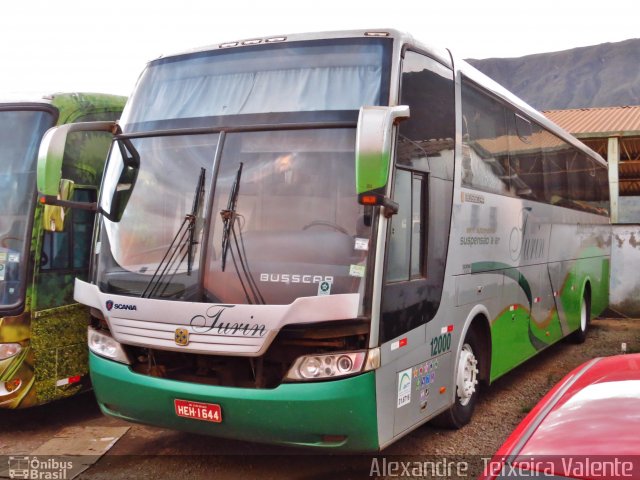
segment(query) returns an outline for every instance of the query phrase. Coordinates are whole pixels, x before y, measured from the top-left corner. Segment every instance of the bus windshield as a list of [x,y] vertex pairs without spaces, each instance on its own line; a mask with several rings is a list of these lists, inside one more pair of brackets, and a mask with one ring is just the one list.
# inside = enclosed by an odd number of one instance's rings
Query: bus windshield
[[31,110],[0,110],[0,308],[16,307],[22,301],[25,284],[26,266],[31,238],[30,226],[32,221],[35,198],[36,178],[36,160],[40,141],[46,130],[53,125],[54,120],[51,112]]
[[382,105],[388,97],[388,64],[390,56],[390,40],[365,38],[361,39],[310,41],[214,50],[160,59],[151,63],[143,74],[135,92],[123,113],[122,122],[124,131],[157,130],[179,126],[193,126],[188,120],[237,115],[295,112],[358,110],[362,105]]
[[[355,129],[351,128],[312,129],[236,132],[224,136],[219,134],[166,136],[130,139],[140,158],[140,170],[131,196],[120,222],[104,221],[98,277],[101,291],[156,298],[236,304],[251,303],[288,304],[300,297],[342,293],[358,293],[363,275],[370,230],[365,224],[363,207],[358,204],[354,187],[354,165]],[[215,151],[222,147],[212,199],[210,187]],[[109,168],[105,175],[105,184],[111,182]]]

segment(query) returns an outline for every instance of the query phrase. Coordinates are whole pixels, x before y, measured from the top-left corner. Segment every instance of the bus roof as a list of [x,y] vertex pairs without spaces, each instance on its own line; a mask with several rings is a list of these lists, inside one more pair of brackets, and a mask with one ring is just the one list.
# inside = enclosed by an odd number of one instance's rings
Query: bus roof
[[[160,58],[166,58],[209,51],[260,45],[267,45],[279,43],[289,43],[302,41],[325,40],[368,37],[373,38],[392,38],[395,40],[399,40],[398,44],[415,44],[416,42],[411,35],[394,29],[356,29],[358,30],[335,31],[300,33],[277,35],[271,35],[263,37],[254,37],[229,41],[211,45],[205,46],[161,56]],[[422,49],[427,53],[447,65],[451,66],[451,57],[447,49],[434,47],[435,46],[422,45]]]
[[49,93],[37,92],[12,92],[10,93],[4,93],[0,95],[0,104],[38,103],[49,104],[54,103],[55,99],[65,98],[74,99],[78,101],[92,97],[109,98],[113,100],[120,99],[126,97],[101,93],[83,92],[53,92]]

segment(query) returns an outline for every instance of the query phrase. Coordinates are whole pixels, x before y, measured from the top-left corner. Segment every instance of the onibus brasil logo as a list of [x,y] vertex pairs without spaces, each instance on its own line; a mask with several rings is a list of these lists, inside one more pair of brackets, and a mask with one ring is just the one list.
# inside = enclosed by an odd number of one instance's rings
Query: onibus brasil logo
[[55,458],[42,458],[26,456],[10,456],[8,460],[9,468],[9,479],[60,480],[64,480],[72,478],[70,472],[73,467],[73,462],[60,460]]

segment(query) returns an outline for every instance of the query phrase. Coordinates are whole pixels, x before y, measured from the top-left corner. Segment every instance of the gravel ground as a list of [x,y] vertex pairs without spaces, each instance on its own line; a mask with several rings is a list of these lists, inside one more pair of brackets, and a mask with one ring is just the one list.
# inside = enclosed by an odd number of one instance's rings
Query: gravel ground
[[428,424],[414,432],[382,453],[388,454],[433,456],[437,457],[458,456],[474,456],[470,460],[477,465],[481,464],[481,457],[490,457],[524,417],[551,388],[571,370],[594,357],[615,355],[621,352],[621,342],[627,343],[627,353],[640,352],[640,319],[600,318],[592,321],[587,339],[584,344],[576,345],[566,341],[556,344],[501,378],[484,391],[470,424],[457,431],[441,430]]

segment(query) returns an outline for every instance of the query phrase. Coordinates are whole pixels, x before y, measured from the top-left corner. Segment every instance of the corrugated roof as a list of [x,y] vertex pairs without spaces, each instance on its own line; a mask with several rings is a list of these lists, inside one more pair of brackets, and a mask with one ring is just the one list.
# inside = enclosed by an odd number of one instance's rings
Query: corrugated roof
[[640,136],[640,105],[638,106],[626,106],[595,108],[590,108],[543,111],[544,115],[552,121],[579,138],[591,138],[617,136]]

